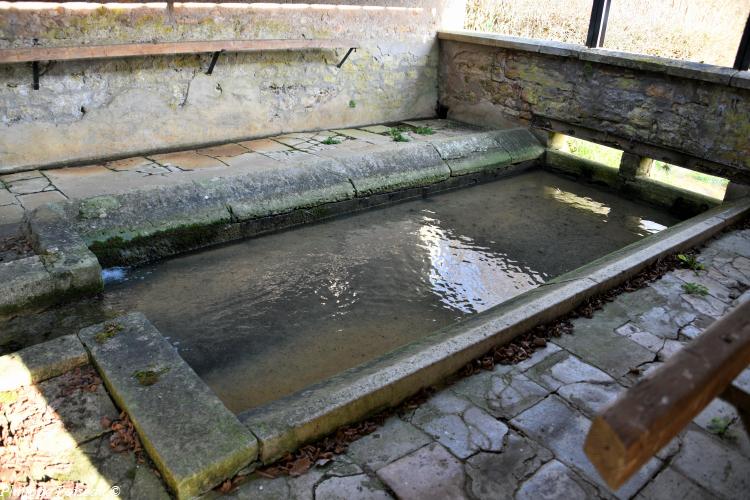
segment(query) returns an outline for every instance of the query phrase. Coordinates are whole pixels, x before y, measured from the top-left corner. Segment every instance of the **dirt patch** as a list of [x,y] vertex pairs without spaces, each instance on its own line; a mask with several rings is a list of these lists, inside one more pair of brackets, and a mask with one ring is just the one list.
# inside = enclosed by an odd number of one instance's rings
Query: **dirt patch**
[[[50,478],[50,474],[67,474],[73,465],[52,450],[45,449],[44,445],[66,431],[64,422],[37,386],[31,385],[17,390],[3,393],[5,397],[0,398],[0,483],[10,487],[14,495],[23,498],[46,498],[71,497],[85,494],[86,485],[77,481],[61,481]],[[102,381],[92,366],[85,366],[71,371],[61,376],[61,386],[60,397],[76,397],[79,392],[95,392]]]
[[16,260],[33,255],[34,253],[30,243],[24,235],[18,234],[8,236],[0,237],[0,263]]

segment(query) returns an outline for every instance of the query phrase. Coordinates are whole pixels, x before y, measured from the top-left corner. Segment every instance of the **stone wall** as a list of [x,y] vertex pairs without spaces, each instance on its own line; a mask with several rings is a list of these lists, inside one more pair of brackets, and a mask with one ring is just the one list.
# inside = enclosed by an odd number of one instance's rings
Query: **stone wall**
[[136,42],[282,38],[325,38],[354,39],[362,45],[339,70],[336,66],[346,49],[255,53],[228,53],[221,56],[212,75],[205,75],[212,54],[42,63],[41,89],[32,91],[31,64],[0,64],[0,172],[10,171],[212,143],[293,131],[341,127],[433,116],[437,101],[438,56],[435,32],[441,27],[462,22],[462,2],[451,0],[431,0],[396,2],[390,0],[326,1],[345,5],[203,4],[179,5],[169,12],[164,4],[30,4],[0,2],[0,48],[38,46],[66,46]]
[[571,133],[650,157],[665,160],[750,184],[750,74],[729,69],[685,62],[588,49],[579,46],[507,37],[452,32],[441,34],[441,103],[449,108],[449,117],[487,124],[517,120],[564,133]]

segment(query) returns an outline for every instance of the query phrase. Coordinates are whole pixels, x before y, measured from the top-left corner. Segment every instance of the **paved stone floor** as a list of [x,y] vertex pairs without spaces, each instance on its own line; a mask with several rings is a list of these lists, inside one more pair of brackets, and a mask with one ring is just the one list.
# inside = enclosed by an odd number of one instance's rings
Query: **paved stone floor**
[[[92,165],[0,175],[0,238],[22,220],[24,210],[31,210],[43,204],[71,199],[82,199],[105,194],[112,194],[221,176],[238,175],[254,168],[273,166],[289,160],[322,157],[334,157],[354,151],[364,150],[393,142],[394,138],[389,133],[392,127],[377,125],[353,129],[294,133],[200,149],[136,157]],[[445,120],[406,121],[393,127],[408,130],[403,134],[409,141],[427,141],[477,131],[469,126]],[[430,134],[422,134],[415,132],[419,127]]]
[[[747,498],[750,487],[750,440],[733,408],[717,399],[618,492],[609,491],[583,453],[583,443],[593,416],[626,389],[742,301],[750,300],[750,229],[727,233],[707,245],[699,255],[705,271],[674,270],[644,289],[620,295],[591,318],[576,318],[574,333],[560,338],[517,365],[505,365],[468,377],[432,396],[430,400],[405,416],[390,418],[382,427],[352,444],[347,453],[300,476],[269,479],[256,476],[228,495],[235,498],[270,499],[452,499],[629,498],[650,499]],[[705,286],[706,295],[691,295],[683,288],[688,282]],[[734,382],[750,392],[750,369]]]

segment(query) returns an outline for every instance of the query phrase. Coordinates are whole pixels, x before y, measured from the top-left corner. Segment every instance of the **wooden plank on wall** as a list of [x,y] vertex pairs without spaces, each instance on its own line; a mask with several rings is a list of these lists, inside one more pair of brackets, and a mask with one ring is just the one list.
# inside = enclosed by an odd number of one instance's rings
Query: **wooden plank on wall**
[[243,52],[330,49],[360,47],[356,41],[348,40],[313,39],[265,39],[261,40],[229,40],[121,44],[63,47],[39,47],[0,49],[0,64],[5,64],[52,60],[57,61],[165,55],[222,52]]

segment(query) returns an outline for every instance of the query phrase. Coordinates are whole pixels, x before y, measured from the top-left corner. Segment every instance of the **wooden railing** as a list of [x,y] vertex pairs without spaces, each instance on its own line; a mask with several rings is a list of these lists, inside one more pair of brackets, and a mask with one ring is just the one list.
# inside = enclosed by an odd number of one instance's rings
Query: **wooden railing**
[[717,321],[696,339],[672,356],[658,369],[627,391],[593,421],[584,446],[585,452],[609,486],[615,489],[620,486],[675,436],[717,396],[736,406],[746,428],[750,426],[750,395],[731,383],[750,363],[750,302],[745,302],[723,318]]

